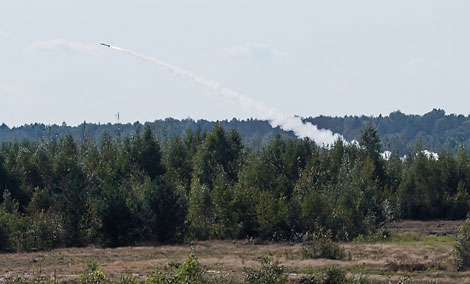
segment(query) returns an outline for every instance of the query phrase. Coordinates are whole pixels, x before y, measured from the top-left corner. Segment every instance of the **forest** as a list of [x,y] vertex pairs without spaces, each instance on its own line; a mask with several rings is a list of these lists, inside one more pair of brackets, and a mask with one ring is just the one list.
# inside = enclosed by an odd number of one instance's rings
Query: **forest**
[[[360,140],[361,130],[370,124],[376,129],[381,142],[382,150],[395,151],[403,156],[415,150],[415,143],[418,138],[423,147],[429,151],[438,152],[445,151],[457,154],[462,144],[470,148],[470,116],[447,114],[442,109],[435,109],[423,115],[413,115],[395,111],[386,116],[350,116],[338,117],[322,116],[305,118],[304,122],[310,122],[322,129],[327,129],[344,136],[347,141]],[[212,130],[216,122],[204,120],[182,119],[182,120],[169,118],[145,123],[138,122],[130,123],[99,124],[84,122],[77,126],[70,126],[65,123],[61,125],[48,125],[36,123],[11,128],[4,124],[0,125],[0,141],[22,141],[23,139],[34,140],[44,137],[49,138],[54,136],[59,137],[70,134],[76,140],[91,138],[100,141],[105,133],[114,136],[126,137],[134,134],[137,129],[143,131],[144,125],[149,125],[156,136],[160,140],[168,140],[176,136],[183,136],[188,129],[194,130],[199,129],[204,132]],[[245,120],[233,119],[218,122],[227,130],[237,129],[245,147],[256,150],[271,143],[276,136],[295,138],[294,133],[284,131],[278,127],[274,128],[266,121],[251,119]]]
[[236,128],[228,130],[220,123],[215,123],[209,131],[187,128],[186,132],[164,139],[158,136],[149,124],[127,136],[104,134],[99,140],[85,136],[78,141],[70,134],[43,137],[33,140],[2,142],[0,149],[0,251],[22,251],[93,245],[112,247],[129,245],[174,243],[193,240],[226,239],[255,239],[275,241],[301,241],[311,234],[325,235],[334,240],[348,241],[373,233],[385,224],[398,219],[465,219],[470,207],[470,152],[462,142],[456,153],[441,151],[438,159],[426,155],[422,140],[416,139],[413,151],[403,158],[396,150],[388,160],[380,156],[383,149],[377,128],[370,124],[360,131],[359,146],[338,140],[332,147],[322,148],[309,139],[294,139],[277,134],[269,143],[254,149],[247,146]]

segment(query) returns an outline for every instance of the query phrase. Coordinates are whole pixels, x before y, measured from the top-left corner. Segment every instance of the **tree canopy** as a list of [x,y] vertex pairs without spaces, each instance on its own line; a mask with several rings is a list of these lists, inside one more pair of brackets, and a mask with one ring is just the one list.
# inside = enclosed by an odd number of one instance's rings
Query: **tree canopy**
[[0,250],[15,251],[95,244],[114,247],[142,243],[166,243],[187,240],[255,238],[296,241],[312,233],[328,232],[331,237],[340,240],[351,240],[361,235],[371,233],[388,222],[402,218],[413,219],[464,219],[470,209],[470,153],[462,142],[457,153],[441,151],[438,158],[425,153],[420,139],[416,140],[414,149],[404,158],[394,151],[388,159],[382,156],[383,145],[377,128],[368,123],[360,132],[359,144],[345,143],[340,139],[330,148],[322,148],[309,139],[295,139],[277,134],[268,144],[252,149],[245,144],[239,131],[235,129],[227,130],[222,123],[216,123],[208,132],[196,127],[169,139],[160,136],[149,125],[137,130],[132,136],[118,137],[104,133],[100,141],[90,138],[75,140],[71,134],[31,140],[4,142],[0,148]]

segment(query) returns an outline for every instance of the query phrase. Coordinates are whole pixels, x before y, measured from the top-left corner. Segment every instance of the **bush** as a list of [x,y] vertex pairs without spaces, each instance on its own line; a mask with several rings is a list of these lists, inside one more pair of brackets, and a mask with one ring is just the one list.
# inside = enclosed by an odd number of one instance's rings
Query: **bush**
[[349,282],[347,278],[346,277],[346,271],[338,267],[330,267],[326,269],[325,269],[321,275],[321,279],[322,281],[321,283],[329,284],[340,283],[345,283]]
[[325,234],[321,233],[317,236],[314,236],[313,241],[308,242],[303,246],[302,253],[303,257],[307,259],[316,259],[320,258],[333,259],[337,259],[337,260],[345,258],[345,250],[332,240],[331,234]]
[[250,284],[282,284],[287,283],[287,277],[284,273],[284,269],[277,261],[273,261],[270,257],[263,257],[259,259],[261,267],[257,269],[250,269],[246,271],[245,283]]
[[100,270],[98,268],[98,270],[82,273],[79,281],[77,282],[80,284],[95,284],[106,283],[106,277],[104,273]]
[[96,263],[92,261],[88,261],[87,266],[88,264],[88,270],[82,273],[78,282],[80,284],[97,284],[106,283],[106,277],[105,273],[101,271],[98,267],[97,263]]
[[192,252],[188,257],[181,265],[173,264],[169,267],[173,268],[168,272],[162,272],[157,269],[153,272],[149,274],[145,283],[165,284],[176,283],[184,283],[199,284],[210,283],[210,281],[205,278],[204,271],[201,266],[196,256]]
[[462,271],[467,270],[470,266],[470,219],[467,219],[465,223],[459,227],[459,231],[457,237],[456,243],[454,246],[454,260],[456,267],[457,271]]

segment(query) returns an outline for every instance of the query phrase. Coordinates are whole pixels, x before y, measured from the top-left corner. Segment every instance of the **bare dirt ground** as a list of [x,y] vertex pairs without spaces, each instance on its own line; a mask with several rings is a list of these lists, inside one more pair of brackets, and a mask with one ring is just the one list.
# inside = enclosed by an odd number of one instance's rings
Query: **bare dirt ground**
[[[257,258],[263,256],[271,256],[287,269],[290,278],[297,278],[307,273],[329,266],[341,266],[351,275],[365,274],[369,277],[383,281],[401,279],[408,275],[418,283],[423,280],[436,280],[440,283],[470,283],[470,272],[456,273],[452,263],[452,238],[461,222],[448,221],[430,222],[404,221],[390,225],[389,230],[404,234],[414,234],[421,236],[430,236],[430,238],[417,237],[406,242],[389,241],[370,243],[345,243],[340,245],[345,248],[347,257],[343,260],[302,259],[302,244],[280,243],[254,244],[248,241],[217,241],[197,242],[193,244],[172,246],[171,245],[138,247],[104,248],[89,247],[85,248],[66,248],[40,252],[16,253],[0,254],[0,283],[6,282],[16,276],[30,277],[36,274],[45,274],[62,282],[75,282],[86,268],[88,261],[96,262],[109,278],[118,280],[122,272],[130,272],[138,279],[142,279],[156,267],[162,268],[172,262],[182,263],[193,250],[206,270],[218,273],[229,273],[241,278],[245,269],[258,266]],[[393,271],[386,265],[390,262],[416,264],[435,264],[434,268],[418,272]],[[443,239],[434,239],[436,232],[444,232],[448,235]]]

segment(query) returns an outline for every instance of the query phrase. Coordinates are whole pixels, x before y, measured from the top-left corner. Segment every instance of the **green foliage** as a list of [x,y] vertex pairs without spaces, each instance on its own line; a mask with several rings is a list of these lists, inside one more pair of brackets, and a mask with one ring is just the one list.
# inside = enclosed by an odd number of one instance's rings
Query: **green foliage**
[[159,145],[157,141],[154,137],[151,129],[149,125],[146,125],[144,132],[142,137],[138,136],[136,144],[137,162],[141,169],[152,179],[154,179],[159,176],[165,173],[165,169],[162,163],[161,164],[162,154]]
[[271,192],[259,192],[258,194],[256,209],[257,221],[259,228],[259,235],[264,239],[271,239],[276,240],[285,239],[285,236],[289,231],[287,220],[288,216],[286,201],[285,199],[276,199]]
[[204,271],[199,262],[197,257],[191,252],[187,259],[180,265],[173,265],[169,272],[162,272],[157,269],[147,276],[145,283],[166,284],[173,284],[184,283],[199,284],[210,283],[210,280],[206,276]]
[[34,212],[31,216],[25,218],[29,223],[30,232],[31,248],[34,248],[42,250],[49,249],[56,247],[57,245],[63,237],[62,235],[61,229],[58,225],[58,219],[56,215],[51,211],[46,211],[42,210],[38,212]]
[[[460,145],[470,146],[470,131],[468,127],[470,116],[447,114],[441,109],[434,109],[423,115],[408,115],[398,111],[393,112],[386,116],[356,116],[334,117],[322,116],[304,119],[316,125],[321,129],[328,129],[336,133],[341,133],[349,142],[353,139],[360,140],[361,129],[369,125],[376,127],[381,143],[382,149],[386,149],[403,155],[413,151],[417,137],[421,136],[423,146],[427,149],[436,152],[444,150],[457,154]],[[76,139],[88,139],[100,141],[106,133],[121,137],[128,137],[134,135],[136,128],[142,130],[148,125],[156,136],[170,139],[176,136],[184,136],[187,130],[194,131],[199,128],[202,132],[211,130],[216,123],[203,120],[196,121],[189,119],[179,120],[168,118],[143,124],[138,122],[123,124],[95,124],[85,123],[77,126],[33,124],[10,128],[4,124],[0,126],[0,141],[12,142],[16,139],[21,142],[25,139],[32,141],[45,137],[50,139],[57,135],[59,137],[70,134]],[[258,149],[270,143],[277,134],[294,139],[293,133],[284,131],[279,128],[272,128],[267,121],[253,120],[234,120],[218,122],[226,129],[236,128],[239,132],[244,144],[253,149]]]
[[212,200],[212,196],[210,190],[207,186],[203,185],[195,185],[191,191],[189,198],[189,204],[187,220],[189,224],[189,237],[204,240],[208,239],[213,235],[212,225],[214,224],[215,218],[214,205]]
[[98,269],[96,270],[82,273],[78,282],[80,284],[97,284],[106,283],[106,277],[105,273]]
[[228,134],[220,124],[215,124],[213,130],[207,134],[203,143],[202,143],[194,157],[194,170],[193,175],[196,182],[207,186],[212,190],[216,176],[223,174],[231,184],[237,181],[241,155],[242,155],[243,145],[240,137],[237,131],[233,131]]
[[[346,271],[339,267],[333,266],[324,268],[317,272],[307,276],[303,277],[294,283],[303,284],[377,284],[381,282],[375,281],[361,275],[358,277],[354,277],[348,278],[346,275]],[[390,280],[387,284],[393,284]],[[404,283],[400,281],[396,284]]]
[[470,221],[468,218],[465,223],[460,226],[456,242],[454,246],[454,259],[457,271],[462,271],[470,269]]
[[378,115],[378,117],[358,116],[332,117],[321,116],[319,117],[306,119],[321,128],[329,129],[336,133],[340,133],[349,140],[355,139],[359,140],[362,128],[370,124],[376,127],[380,138],[382,147],[391,151],[396,151],[403,155],[414,151],[416,137],[421,136],[422,144],[425,148],[431,151],[437,152],[444,149],[453,153],[458,152],[459,142],[462,141],[466,146],[470,145],[470,141],[464,137],[469,137],[469,133],[468,126],[469,116],[450,114],[446,115],[444,110],[435,109],[423,115],[407,115],[399,111],[392,112],[387,116]]
[[229,239],[235,236],[239,236],[239,229],[237,217],[237,213],[241,211],[236,207],[239,204],[234,203],[235,188],[229,184],[223,176],[220,176],[216,181],[216,183],[211,195],[214,205],[214,213],[215,217],[213,227],[214,234],[214,238],[221,239]]
[[186,145],[180,136],[174,136],[169,142],[166,153],[166,162],[168,170],[167,174],[170,180],[176,185],[180,185],[189,192],[191,183],[191,175],[193,170],[192,166],[192,162],[193,156],[191,150],[188,146],[198,146],[196,145]]
[[329,283],[333,284],[334,283],[346,283],[349,281],[346,277],[346,272],[342,269],[338,267],[332,266],[334,267],[329,267],[323,270],[320,274],[321,283],[329,284]]
[[106,185],[102,190],[101,197],[96,210],[97,217],[100,221],[99,234],[101,241],[104,245],[112,247],[123,246],[131,244],[142,238],[142,228],[144,224],[144,217],[142,212],[139,198],[134,194],[132,190],[126,183],[116,188]]
[[88,261],[87,266],[88,266],[86,271],[85,271],[80,275],[80,279],[78,281],[79,284],[96,284],[107,283],[106,276],[104,272],[100,270],[97,263],[93,261]]
[[5,191],[4,196],[4,201],[0,209],[0,250],[15,251],[25,251],[33,249],[49,249],[57,245],[56,241],[60,236],[60,229],[57,225],[57,217],[50,211],[44,212],[44,210],[34,212],[28,216],[22,215],[18,210],[18,203],[14,202],[8,192],[9,191]]
[[245,283],[250,284],[283,284],[287,283],[287,277],[284,273],[284,269],[277,261],[273,261],[270,257],[263,257],[259,259],[260,265],[257,269],[249,269],[245,272],[246,274],[245,279]]
[[320,232],[319,234],[315,235],[311,241],[305,243],[302,250],[302,254],[304,258],[309,259],[316,259],[320,258],[331,259],[343,259],[345,256],[345,250],[336,243],[331,239],[331,232],[325,234]]
[[[184,240],[229,239],[247,239],[299,241],[308,236],[331,232],[327,240],[312,242],[308,257],[336,257],[340,252],[334,248],[334,241],[357,239],[361,236],[371,236],[383,225],[396,219],[463,218],[470,209],[470,153],[461,142],[458,153],[442,152],[437,160],[422,152],[427,142],[419,140],[413,144],[414,150],[402,161],[397,151],[387,160],[381,157],[380,125],[357,123],[364,130],[356,132],[361,147],[338,140],[331,148],[321,148],[309,139],[289,139],[285,136],[276,135],[263,142],[257,150],[252,150],[242,139],[243,131],[228,130],[225,122],[213,125],[208,123],[200,129],[186,120],[188,130],[184,136],[178,136],[178,131],[168,126],[165,131],[173,133],[167,136],[152,123],[132,125],[132,135],[115,138],[102,132],[98,136],[103,138],[98,142],[90,138],[74,140],[73,134],[56,136],[51,134],[40,140],[4,143],[0,147],[0,192],[4,193],[0,199],[0,251],[23,251],[69,246],[101,245],[113,247],[143,243],[170,243]],[[435,113],[426,117],[428,124],[443,114]],[[168,119],[167,124],[175,126],[178,122]],[[399,114],[394,114],[392,119],[401,119]]]
[[156,178],[155,180],[147,184],[144,189],[144,198],[148,213],[148,220],[151,231],[152,239],[161,242],[169,242],[183,239],[184,223],[186,215],[186,200],[184,196],[176,190],[174,186],[163,178]]

